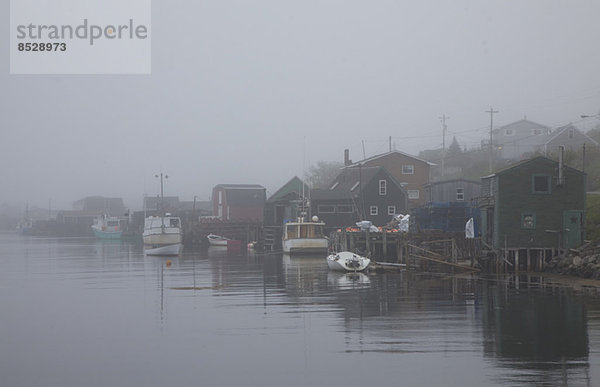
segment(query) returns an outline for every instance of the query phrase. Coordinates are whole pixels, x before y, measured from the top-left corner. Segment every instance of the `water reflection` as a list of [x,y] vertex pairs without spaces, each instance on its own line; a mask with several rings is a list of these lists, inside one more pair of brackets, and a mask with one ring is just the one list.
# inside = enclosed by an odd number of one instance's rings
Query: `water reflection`
[[[589,383],[589,346],[586,308],[582,298],[574,294],[573,288],[546,285],[541,277],[520,276],[503,278],[489,282],[487,286],[482,286],[481,305],[483,310],[484,338],[484,354],[498,361],[501,367],[523,370],[517,374],[522,382],[522,375],[527,375],[526,381],[541,384],[556,385],[558,380],[563,385],[579,382]],[[515,382],[515,375],[507,375],[505,382]]]
[[[259,370],[250,385],[293,385],[324,384],[345,386],[371,384],[439,385],[450,381],[455,385],[598,385],[600,369],[600,298],[565,287],[556,286],[539,277],[488,277],[435,275],[410,272],[368,273],[342,273],[329,271],[324,257],[229,252],[226,248],[186,249],[180,257],[144,257],[141,245],[125,241],[109,243],[86,239],[27,239],[0,235],[0,305],[5,306],[0,317],[0,339],[0,374],[8,376],[9,385],[34,385],[21,364],[46,364],[60,370],[53,385],[75,386],[63,364],[77,364],[83,372],[90,372],[94,365],[83,362],[90,349],[111,342],[98,356],[111,359],[98,385],[140,385],[143,378],[147,385],[193,385],[182,381],[205,381],[207,385],[236,385],[245,383],[242,377],[223,371],[222,362],[230,362],[231,355],[247,366],[246,370]],[[369,364],[353,375],[332,375],[330,369],[351,364]],[[121,368],[135,352],[140,359],[128,373]],[[158,364],[178,372],[169,379],[159,374]],[[47,376],[46,368],[39,368],[36,375]],[[122,380],[112,379],[119,369]],[[44,355],[57,352],[55,359]],[[180,354],[174,359],[164,354]]]

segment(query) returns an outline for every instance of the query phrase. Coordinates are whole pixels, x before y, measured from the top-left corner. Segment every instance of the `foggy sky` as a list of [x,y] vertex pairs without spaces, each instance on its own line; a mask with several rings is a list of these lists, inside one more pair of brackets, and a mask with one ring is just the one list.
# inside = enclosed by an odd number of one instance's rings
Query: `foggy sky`
[[[69,209],[71,202],[87,195],[121,196],[130,208],[140,208],[143,194],[156,195],[160,187],[153,174],[162,171],[170,175],[165,187],[165,195],[179,195],[182,200],[208,200],[212,187],[219,183],[255,183],[264,185],[270,194],[317,160],[341,161],[346,147],[354,161],[362,159],[364,140],[366,157],[387,151],[389,135],[398,149],[416,156],[420,150],[442,147],[440,115],[449,115],[447,145],[454,135],[462,146],[475,147],[488,135],[490,106],[500,111],[493,120],[500,126],[524,118],[554,127],[573,122],[586,126],[580,115],[600,112],[600,30],[598,1],[415,1],[219,1],[203,1],[154,1],[152,11],[152,75],[110,76],[9,75],[9,28],[0,42],[0,160],[2,179],[0,202],[46,206],[50,198],[54,206]],[[8,25],[9,0],[2,0],[0,12]]]

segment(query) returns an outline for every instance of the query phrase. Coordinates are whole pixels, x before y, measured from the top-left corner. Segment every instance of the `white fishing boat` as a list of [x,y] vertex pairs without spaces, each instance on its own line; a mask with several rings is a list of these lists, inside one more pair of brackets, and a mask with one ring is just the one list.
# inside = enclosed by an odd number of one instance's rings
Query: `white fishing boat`
[[[155,175],[156,178],[160,177],[161,188],[160,199],[160,212],[163,216],[154,216],[146,217],[144,226],[143,235],[144,251],[146,255],[159,255],[163,256],[170,255],[177,255],[181,254],[183,248],[182,239],[182,226],[180,218],[164,212],[164,210],[163,173],[161,171],[160,175]],[[169,178],[166,174],[164,177]]]
[[231,239],[221,236],[217,235],[210,233],[212,234],[207,235],[207,238],[211,246],[227,246],[228,242]]
[[368,267],[370,263],[370,259],[348,251],[344,251],[332,254],[327,256],[327,263],[330,269],[337,271],[357,272],[364,271]]
[[123,231],[121,225],[120,219],[117,217],[112,217],[102,214],[95,219],[93,225],[91,226],[95,236],[99,239],[120,239]]
[[181,222],[179,217],[170,216],[170,213],[163,216],[153,216],[146,218],[143,233],[144,251],[146,255],[179,255],[183,249],[182,238],[182,233]]
[[297,253],[304,254],[323,254],[327,252],[329,243],[328,238],[324,236],[323,231],[324,223],[319,221],[318,217],[313,216],[312,221],[305,221],[304,218],[300,218],[295,222],[291,222],[285,223],[282,241],[283,253],[295,254]]

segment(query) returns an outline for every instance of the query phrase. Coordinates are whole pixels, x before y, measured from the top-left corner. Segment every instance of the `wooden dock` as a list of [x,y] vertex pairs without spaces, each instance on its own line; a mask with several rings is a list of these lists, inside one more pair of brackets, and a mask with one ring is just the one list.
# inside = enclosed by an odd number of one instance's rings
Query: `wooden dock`
[[464,233],[432,232],[409,233],[391,232],[384,229],[380,232],[357,231],[353,229],[339,230],[330,235],[331,248],[337,251],[353,251],[370,257],[383,268],[405,268],[410,270],[429,271],[453,271],[457,270],[470,271],[480,270],[474,266],[479,253],[477,242],[471,239],[465,239]]
[[212,234],[226,237],[233,240],[239,240],[243,248],[249,243],[254,242],[259,242],[264,240],[262,222],[256,221],[224,221],[217,219],[207,219],[196,222],[187,222],[184,226],[184,243],[188,244],[203,245],[208,245],[207,235]]

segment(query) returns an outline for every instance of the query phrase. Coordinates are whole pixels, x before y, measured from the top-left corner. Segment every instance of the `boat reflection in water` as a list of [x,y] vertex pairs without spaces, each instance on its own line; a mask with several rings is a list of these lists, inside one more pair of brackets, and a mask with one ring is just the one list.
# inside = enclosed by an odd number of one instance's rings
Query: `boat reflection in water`
[[342,272],[336,272],[330,271],[327,275],[327,283],[339,289],[348,289],[367,288],[370,286],[371,282],[368,275],[364,273],[360,272],[350,272],[346,273]]

